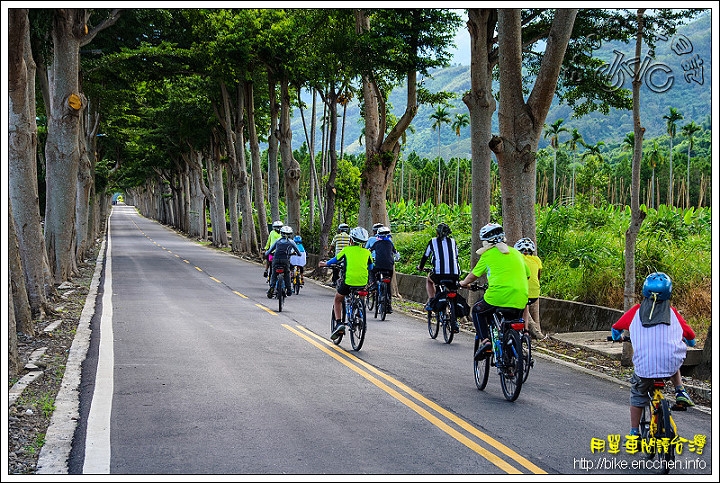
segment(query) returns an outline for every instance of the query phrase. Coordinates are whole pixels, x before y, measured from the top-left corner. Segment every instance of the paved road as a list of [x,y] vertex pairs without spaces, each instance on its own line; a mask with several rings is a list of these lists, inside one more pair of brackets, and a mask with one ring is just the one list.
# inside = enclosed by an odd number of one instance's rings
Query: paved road
[[[476,390],[472,370],[472,335],[460,332],[451,345],[429,338],[425,324],[408,315],[393,313],[383,322],[370,318],[366,341],[361,351],[353,352],[346,337],[338,347],[329,340],[329,320],[333,290],[308,280],[300,294],[289,298],[281,314],[274,311],[275,301],[266,299],[261,266],[200,245],[136,213],[133,207],[113,206],[104,269],[80,391],[80,417],[66,469],[44,465],[43,471],[75,474],[270,475],[445,475],[510,474],[636,475],[649,473],[632,467],[642,458],[628,454],[623,447],[613,454],[609,435],[626,433],[628,425],[628,387],[540,358],[516,402],[505,401],[495,373],[483,392]],[[693,410],[677,415],[680,435],[692,441],[698,434],[708,438],[701,454],[686,447],[678,459],[691,468],[675,469],[674,474],[711,475],[712,416]]]

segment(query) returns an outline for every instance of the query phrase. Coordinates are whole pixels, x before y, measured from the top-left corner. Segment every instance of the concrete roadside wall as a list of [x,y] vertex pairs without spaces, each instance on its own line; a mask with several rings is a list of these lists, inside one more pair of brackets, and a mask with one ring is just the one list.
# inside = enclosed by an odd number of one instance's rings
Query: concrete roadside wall
[[[545,297],[540,297],[539,305],[541,322],[543,331],[554,333],[596,331],[605,331],[610,332],[610,327],[622,315],[624,311],[605,307]],[[409,300],[423,304],[427,301],[426,285],[426,277],[424,276],[395,273],[399,292],[403,298]],[[317,255],[308,254],[308,267],[316,267],[320,259]],[[460,290],[461,293],[466,299],[470,298],[467,290]]]
[[[553,333],[595,331],[610,331],[610,327],[623,314],[622,310],[545,297],[540,297],[539,305],[541,322],[543,330]],[[396,273],[399,293],[405,298],[420,303],[425,303],[427,299],[425,284],[426,277]],[[470,297],[466,289],[459,292],[465,297]]]

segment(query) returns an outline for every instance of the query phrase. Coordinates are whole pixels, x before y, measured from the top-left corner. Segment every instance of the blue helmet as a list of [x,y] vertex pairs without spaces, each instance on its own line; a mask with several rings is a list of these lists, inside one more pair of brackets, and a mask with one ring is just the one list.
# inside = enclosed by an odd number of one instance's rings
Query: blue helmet
[[297,244],[298,243],[302,243],[302,237],[300,235],[296,235],[294,238],[294,242]]
[[662,272],[656,272],[647,276],[643,285],[642,293],[645,298],[650,298],[655,296],[658,301],[670,300],[672,289],[672,283],[668,275]]

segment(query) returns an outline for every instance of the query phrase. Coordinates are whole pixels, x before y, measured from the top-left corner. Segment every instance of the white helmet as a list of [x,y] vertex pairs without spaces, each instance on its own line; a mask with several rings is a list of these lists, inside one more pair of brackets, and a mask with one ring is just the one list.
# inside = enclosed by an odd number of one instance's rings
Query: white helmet
[[287,238],[291,238],[293,235],[293,230],[290,226],[284,225],[280,228],[280,233],[283,237]]
[[515,243],[514,248],[523,253],[528,252],[528,254],[534,254],[536,247],[534,243],[530,238],[525,237],[520,239]]
[[277,231],[279,231],[283,225],[282,221],[278,220],[277,220],[272,223],[272,228]]
[[366,243],[369,237],[368,231],[364,228],[359,226],[354,228],[350,231],[350,236],[354,243],[358,244],[362,244]]
[[505,241],[505,234],[502,226],[498,224],[494,223],[488,223],[479,230],[479,236],[481,241],[486,241],[493,244],[503,242]]

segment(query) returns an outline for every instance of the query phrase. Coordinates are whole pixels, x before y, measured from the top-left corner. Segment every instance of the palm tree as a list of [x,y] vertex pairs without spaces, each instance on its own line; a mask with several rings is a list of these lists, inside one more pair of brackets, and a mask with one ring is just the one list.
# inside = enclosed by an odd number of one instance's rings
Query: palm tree
[[670,137],[669,160],[669,186],[668,190],[667,203],[669,206],[673,206],[674,202],[673,190],[674,186],[673,173],[673,143],[677,128],[676,122],[683,119],[683,115],[674,107],[670,107],[670,114],[662,117],[667,120],[667,132]]
[[554,150],[553,181],[553,202],[556,197],[556,174],[557,156],[557,152],[559,145],[559,134],[562,132],[568,132],[567,128],[561,126],[565,119],[560,118],[550,125],[545,124],[544,138],[550,137],[550,144]]
[[572,176],[572,203],[574,206],[575,194],[575,173],[577,161],[576,161],[578,145],[584,146],[585,144],[582,136],[576,128],[573,128],[570,133],[571,138],[565,143],[568,147],[573,153]]
[[649,163],[652,169],[651,183],[650,200],[650,208],[654,208],[655,184],[655,170],[658,162],[662,161],[662,156],[656,139],[653,142],[653,148],[650,150],[648,158]]
[[[600,150],[600,147],[605,145],[604,141],[600,141],[593,145],[583,144],[587,150],[583,153],[581,159],[585,160],[587,158],[594,158],[596,161],[596,163],[591,163],[591,169],[597,169],[597,166],[602,166],[604,163],[604,159]],[[591,194],[591,203],[594,204],[595,200],[596,183],[591,179],[589,179],[589,183]],[[589,165],[586,162],[585,169],[586,171]],[[593,175],[589,177],[593,178],[596,176]]]
[[[470,123],[469,115],[466,113],[455,113],[455,121],[453,121],[451,127],[459,139],[461,133],[461,129],[469,125]],[[457,163],[456,180],[456,195],[455,204],[458,205],[459,203],[459,168],[460,164],[459,159]]]
[[440,127],[444,124],[450,124],[451,120],[447,111],[447,106],[438,106],[435,112],[429,116],[431,120],[433,120],[432,128],[437,130],[438,134],[438,194],[437,192],[438,200],[437,199],[438,206],[441,202],[441,190],[440,192],[441,184],[441,171],[442,159],[440,155]]
[[686,199],[685,208],[689,208],[690,204],[690,157],[691,151],[694,146],[694,134],[703,129],[693,121],[681,128],[682,133],[688,140],[687,170],[686,193]]

